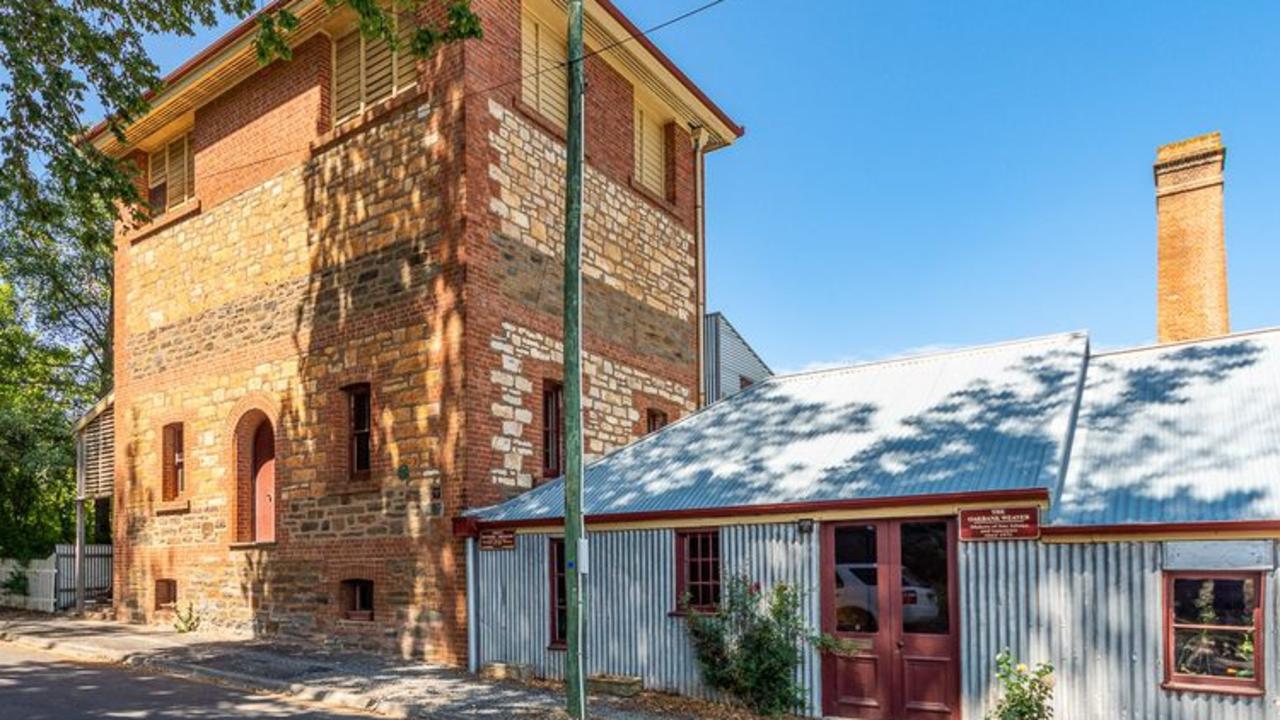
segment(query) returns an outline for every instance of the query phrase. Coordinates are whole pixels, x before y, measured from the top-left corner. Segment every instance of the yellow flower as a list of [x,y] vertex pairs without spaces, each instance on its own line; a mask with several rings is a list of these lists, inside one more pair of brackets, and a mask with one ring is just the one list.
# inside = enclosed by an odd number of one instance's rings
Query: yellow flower
[[1017,670],[1020,674],[1024,674],[1028,672],[1029,668],[1025,663],[1021,663],[1017,665]]

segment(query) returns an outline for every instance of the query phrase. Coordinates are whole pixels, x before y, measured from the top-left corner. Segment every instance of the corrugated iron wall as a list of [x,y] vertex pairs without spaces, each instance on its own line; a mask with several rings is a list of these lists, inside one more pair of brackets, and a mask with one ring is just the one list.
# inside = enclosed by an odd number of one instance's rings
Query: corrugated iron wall
[[[586,628],[586,665],[588,674],[612,674],[641,677],[647,688],[708,698],[681,619],[668,616],[675,602],[674,534],[673,530],[631,530],[590,533],[590,568],[585,585],[592,623]],[[478,664],[497,662],[527,664],[541,677],[563,677],[563,652],[546,650],[550,636],[548,555],[546,534],[518,535],[515,551],[478,552]],[[723,574],[745,573],[767,587],[779,582],[791,583],[804,590],[806,621],[816,629],[819,618],[817,533],[798,534],[794,523],[727,527],[721,529]],[[806,688],[812,713],[821,707],[818,654],[809,647],[798,678]]]
[[1049,661],[1056,667],[1056,717],[1066,720],[1257,720],[1279,717],[1280,643],[1274,629],[1280,584],[1273,570],[1266,602],[1268,696],[1259,698],[1162,690],[1163,670],[1162,544],[1155,542],[1088,544],[1042,544],[1038,542],[961,543],[960,574],[962,625],[962,682],[965,718],[982,718],[994,690],[992,677],[996,653],[1007,646],[1026,662]]

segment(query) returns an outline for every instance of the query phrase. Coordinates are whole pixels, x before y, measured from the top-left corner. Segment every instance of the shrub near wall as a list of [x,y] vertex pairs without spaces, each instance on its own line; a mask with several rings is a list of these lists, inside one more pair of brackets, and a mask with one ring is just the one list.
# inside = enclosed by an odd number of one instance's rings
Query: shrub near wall
[[711,614],[691,612],[688,617],[689,631],[703,676],[709,686],[726,694],[755,713],[775,717],[795,711],[803,702],[802,689],[795,679],[807,633],[801,615],[799,590],[786,584],[774,585],[766,595],[761,592],[759,584],[737,575],[724,586],[719,612]]

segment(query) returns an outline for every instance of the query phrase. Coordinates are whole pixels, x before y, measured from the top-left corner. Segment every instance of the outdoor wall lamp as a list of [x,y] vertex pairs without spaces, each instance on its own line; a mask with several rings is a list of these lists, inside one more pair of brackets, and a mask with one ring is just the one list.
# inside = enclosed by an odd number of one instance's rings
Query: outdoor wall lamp
[[814,527],[814,520],[810,519],[801,519],[796,522],[797,531],[802,535],[808,535],[812,534]]

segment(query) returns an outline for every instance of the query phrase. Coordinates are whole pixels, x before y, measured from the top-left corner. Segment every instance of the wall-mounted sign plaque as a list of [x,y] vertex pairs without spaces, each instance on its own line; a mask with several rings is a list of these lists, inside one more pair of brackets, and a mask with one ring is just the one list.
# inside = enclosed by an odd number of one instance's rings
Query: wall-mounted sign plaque
[[479,549],[482,551],[506,551],[515,549],[516,541],[516,536],[514,530],[482,530],[479,534]]
[[1039,508],[1025,508],[962,510],[959,517],[959,535],[961,540],[969,541],[1033,539],[1040,537],[1040,525]]

